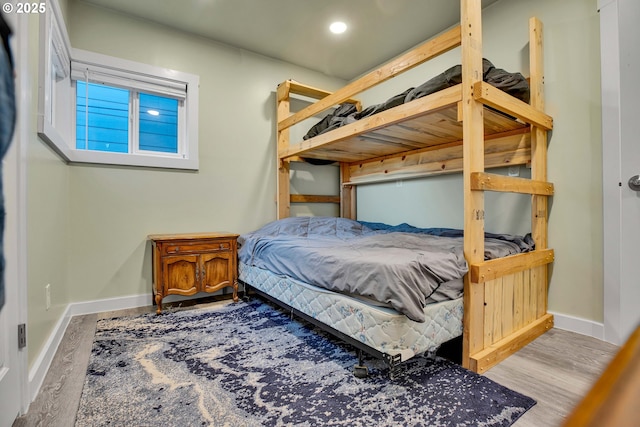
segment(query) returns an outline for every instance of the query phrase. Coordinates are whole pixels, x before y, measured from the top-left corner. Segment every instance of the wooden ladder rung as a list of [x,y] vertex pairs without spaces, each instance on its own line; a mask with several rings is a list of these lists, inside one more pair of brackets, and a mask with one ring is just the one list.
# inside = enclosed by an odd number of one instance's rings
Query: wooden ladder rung
[[469,265],[469,274],[471,283],[482,283],[510,274],[530,269],[534,267],[548,264],[554,261],[554,253],[553,249],[541,249],[530,252],[517,254]]
[[474,83],[473,96],[475,100],[509,115],[516,117],[524,122],[541,128],[545,130],[551,130],[553,127],[553,120],[550,116],[526,103],[483,81]]
[[493,174],[482,172],[475,172],[470,174],[471,184],[471,190],[484,191],[486,190],[500,192],[509,192],[550,196],[554,194],[554,186],[551,182],[533,180],[531,179]]
[[290,203],[331,203],[340,204],[340,196],[313,195],[295,194],[290,194]]

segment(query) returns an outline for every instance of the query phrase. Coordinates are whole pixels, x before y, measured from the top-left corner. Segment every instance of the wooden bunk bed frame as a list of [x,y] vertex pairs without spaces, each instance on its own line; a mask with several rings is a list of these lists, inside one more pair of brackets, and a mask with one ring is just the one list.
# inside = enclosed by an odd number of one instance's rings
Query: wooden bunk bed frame
[[[547,181],[547,132],[552,129],[553,119],[544,112],[543,42],[542,23],[534,17],[529,20],[530,80],[530,104],[523,102],[483,82],[481,8],[481,0],[461,0],[461,24],[439,35],[333,93],[307,86],[290,80],[280,84],[277,90],[277,202],[278,218],[289,217],[291,202],[339,202],[341,217],[356,219],[356,186],[363,184],[462,171],[464,183],[464,253],[470,269],[464,280],[463,366],[481,374],[521,348],[553,326],[553,316],[547,312],[548,266],[554,259],[554,251],[548,248],[547,235],[548,197],[554,194],[554,185]],[[353,96],[458,46],[462,54],[462,83],[298,143],[290,143],[290,127],[344,102],[359,103]],[[530,194],[532,198],[531,232],[536,245],[535,251],[484,262],[484,191],[512,192]],[[290,161],[300,161],[302,157],[332,160],[340,163],[341,185],[340,196],[290,195]],[[511,165],[531,165],[531,179],[489,174],[484,169]],[[319,100],[294,114],[290,111],[291,93]]]

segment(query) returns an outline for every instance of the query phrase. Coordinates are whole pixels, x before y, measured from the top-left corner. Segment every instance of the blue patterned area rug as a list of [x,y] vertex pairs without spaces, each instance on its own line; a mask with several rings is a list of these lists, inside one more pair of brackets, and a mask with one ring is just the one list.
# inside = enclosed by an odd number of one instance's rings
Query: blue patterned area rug
[[358,379],[351,373],[358,357],[345,345],[257,299],[248,303],[244,302],[155,314],[110,319],[99,321],[76,421],[76,426],[405,426],[509,426],[535,404],[533,400],[443,359],[416,358],[408,361],[394,380],[389,380],[385,365],[374,360],[369,364],[370,377]]

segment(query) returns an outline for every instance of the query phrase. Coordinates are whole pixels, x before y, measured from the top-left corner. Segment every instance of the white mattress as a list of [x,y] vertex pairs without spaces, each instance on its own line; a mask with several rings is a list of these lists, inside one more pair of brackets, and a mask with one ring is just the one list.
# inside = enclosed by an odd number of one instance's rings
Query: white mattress
[[462,323],[463,309],[462,298],[427,305],[424,311],[427,321],[423,323],[413,321],[392,309],[378,306],[283,276],[279,276],[261,268],[249,266],[240,261],[238,279],[335,329],[381,352],[393,356],[400,354],[403,361],[422,353],[435,351],[443,343],[462,334]]

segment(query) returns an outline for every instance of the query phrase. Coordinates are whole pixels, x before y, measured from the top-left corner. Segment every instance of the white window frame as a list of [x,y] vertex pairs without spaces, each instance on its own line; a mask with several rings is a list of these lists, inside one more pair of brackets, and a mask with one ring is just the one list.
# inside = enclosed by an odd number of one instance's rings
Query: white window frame
[[[41,54],[39,80],[38,135],[68,163],[83,163],[198,170],[198,134],[199,76],[82,50],[71,48],[62,16],[56,1],[50,1],[50,6],[41,17]],[[76,149],[76,82],[83,69],[88,70],[105,84],[135,91],[179,98],[178,154],[138,150],[132,143],[131,130],[138,129],[138,123],[130,123],[129,153],[121,153]]]

